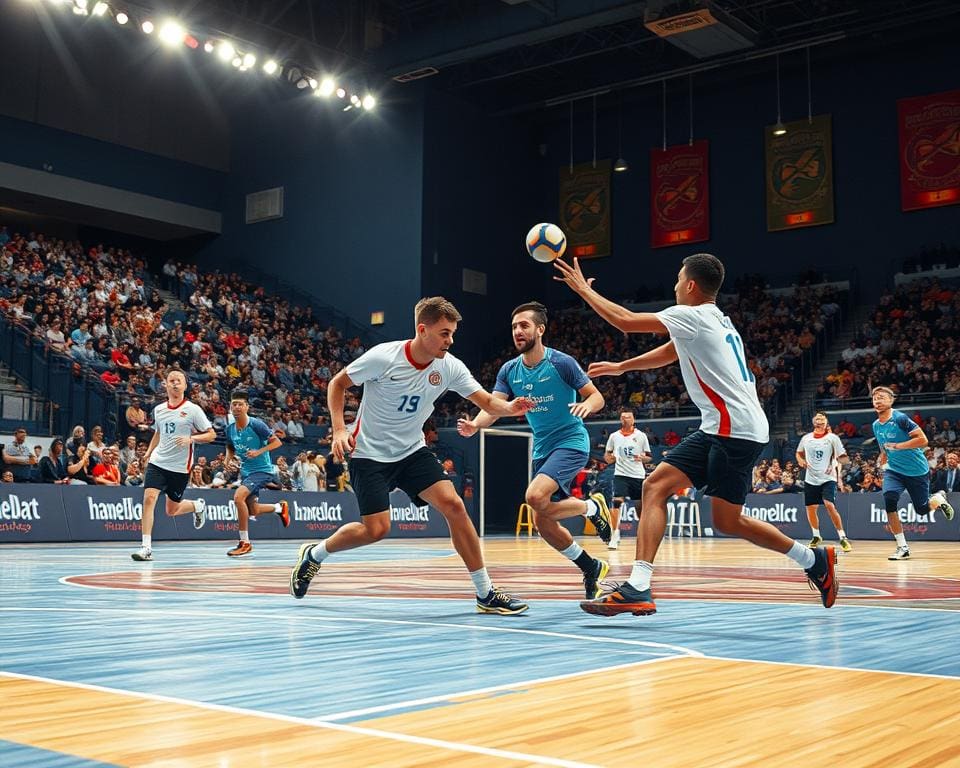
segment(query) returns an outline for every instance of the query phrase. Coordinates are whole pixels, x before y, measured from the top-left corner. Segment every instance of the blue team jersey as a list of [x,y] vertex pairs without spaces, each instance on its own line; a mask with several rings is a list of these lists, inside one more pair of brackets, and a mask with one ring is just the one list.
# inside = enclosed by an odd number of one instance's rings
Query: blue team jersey
[[241,461],[241,478],[245,478],[256,472],[276,473],[269,450],[254,458],[247,458],[246,454],[249,449],[257,450],[268,444],[274,435],[271,430],[261,419],[250,417],[244,429],[240,430],[235,422],[229,423],[226,428],[226,440]]
[[[890,417],[885,423],[875,420],[872,427],[879,448],[883,449],[885,443],[901,443],[910,440],[909,433],[917,429],[918,425],[904,413],[898,410],[893,410]],[[902,475],[912,477],[928,475],[930,468],[921,448],[912,448],[904,450],[887,451],[886,455],[890,469]]]
[[527,368],[520,356],[505,363],[499,371],[494,391],[504,393],[510,398],[523,396],[533,399],[537,404],[535,408],[527,412],[526,417],[534,436],[533,459],[542,459],[555,450],[565,448],[589,453],[589,437],[582,420],[570,413],[569,405],[577,401],[578,391],[591,381],[578,363],[570,356],[551,348],[546,348],[544,357],[534,368]]

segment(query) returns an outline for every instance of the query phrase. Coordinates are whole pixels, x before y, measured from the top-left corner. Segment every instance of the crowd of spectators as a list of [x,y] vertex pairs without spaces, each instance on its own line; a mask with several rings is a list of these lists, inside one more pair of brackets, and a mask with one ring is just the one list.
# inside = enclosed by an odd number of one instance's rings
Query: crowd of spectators
[[957,396],[960,392],[960,293],[955,285],[933,279],[912,282],[885,293],[881,298],[871,319],[863,324],[819,387],[815,396],[819,407],[838,407],[853,398],[866,398],[874,386],[888,386],[899,394],[931,393]]

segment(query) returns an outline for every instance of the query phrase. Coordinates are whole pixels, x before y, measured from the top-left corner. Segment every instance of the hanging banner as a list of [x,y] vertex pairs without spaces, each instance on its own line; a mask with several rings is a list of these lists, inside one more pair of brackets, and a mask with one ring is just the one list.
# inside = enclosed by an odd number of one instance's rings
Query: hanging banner
[[900,154],[901,206],[906,211],[956,204],[960,201],[960,90],[899,100],[897,104]]
[[813,116],[812,121],[802,120],[785,124],[786,134],[779,136],[772,135],[774,126],[765,127],[767,231],[789,230],[834,222],[834,200],[832,162],[832,131],[830,115]]
[[651,149],[650,199],[651,203],[651,246],[655,248],[706,241],[710,235],[708,141],[702,140],[689,145],[680,145],[662,149]]
[[609,255],[611,239],[610,210],[610,188],[611,160],[597,161],[596,167],[589,163],[574,166],[572,174],[568,165],[560,169],[559,178],[560,201],[559,225],[567,237],[567,257],[592,258]]

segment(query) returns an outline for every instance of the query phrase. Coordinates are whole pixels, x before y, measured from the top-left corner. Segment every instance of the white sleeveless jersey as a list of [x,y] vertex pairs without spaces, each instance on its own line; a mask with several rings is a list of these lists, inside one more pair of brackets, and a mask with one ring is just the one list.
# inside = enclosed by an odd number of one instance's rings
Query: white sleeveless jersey
[[685,387],[691,399],[701,412],[701,430],[708,434],[767,443],[769,438],[769,424],[758,399],[754,376],[748,367],[742,339],[730,320],[714,303],[695,306],[675,305],[655,314],[667,328],[676,349]]
[[483,389],[462,362],[448,352],[443,358],[433,360],[425,366],[418,365],[410,354],[410,341],[396,341],[376,345],[347,366],[346,373],[354,384],[365,386],[353,432],[357,445],[351,456],[385,462],[399,461],[425,445],[422,427],[433,411],[435,401],[448,390],[453,390],[465,398]]
[[605,452],[615,454],[615,476],[620,476],[641,479],[646,477],[646,471],[642,460],[638,461],[633,457],[640,457],[651,452],[647,434],[635,428],[631,434],[625,435],[622,430],[618,430],[610,435],[606,445]]
[[189,436],[209,430],[212,426],[202,408],[191,401],[185,399],[178,406],[170,407],[168,401],[156,406],[153,411],[154,419],[154,428],[157,433],[159,442],[151,454],[149,463],[165,470],[180,473],[188,473],[192,465],[193,445],[182,447],[178,446],[175,441],[178,436]]
[[805,484],[814,485],[822,485],[827,482],[837,482],[836,463],[841,456],[847,455],[839,437],[833,433],[828,433],[816,438],[812,432],[802,437],[797,449],[797,453],[803,454],[807,463],[804,480]]

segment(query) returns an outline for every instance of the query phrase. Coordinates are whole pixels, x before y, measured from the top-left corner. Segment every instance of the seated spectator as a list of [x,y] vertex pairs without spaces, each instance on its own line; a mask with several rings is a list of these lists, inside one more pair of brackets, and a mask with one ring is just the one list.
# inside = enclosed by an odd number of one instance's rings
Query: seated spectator
[[80,444],[77,449],[77,453],[69,456],[67,462],[67,470],[72,484],[91,484],[93,480],[90,473],[96,464],[92,459],[92,454],[87,451],[86,445]]
[[121,471],[126,471],[126,469],[137,457],[137,437],[132,434],[127,436],[123,448],[120,449],[119,455],[119,459],[121,467]]
[[46,483],[65,484],[69,484],[70,480],[66,467],[61,461],[61,457],[64,445],[63,440],[59,438],[55,438],[51,443],[48,454],[41,459],[39,465],[41,482]]
[[126,410],[125,416],[128,429],[131,435],[142,435],[148,437],[152,436],[152,431],[146,411],[142,407],[140,397],[134,397],[131,401],[130,405]]
[[107,446],[102,451],[102,461],[95,466],[92,471],[92,476],[95,484],[111,486],[119,486],[121,482],[121,477],[119,467],[117,460],[119,454],[113,447]]
[[664,445],[669,448],[678,445],[680,441],[680,435],[671,428],[664,433],[663,442]]
[[779,494],[784,492],[784,487],[778,479],[776,470],[772,466],[767,471],[763,481],[755,491],[756,493],[769,494]]
[[871,472],[867,471],[858,485],[858,491],[862,493],[881,491],[882,487],[882,483],[881,479]]
[[139,459],[135,458],[127,464],[124,474],[123,486],[129,486],[134,487],[143,485],[144,478],[141,464]]
[[858,431],[856,426],[844,416],[837,424],[834,429],[835,433],[842,438],[847,439],[855,437]]
[[64,449],[67,456],[77,455],[78,449],[81,445],[86,445],[85,428],[81,425],[76,425],[71,432],[71,436],[65,444]]
[[51,327],[47,329],[45,334],[46,340],[50,347],[57,352],[64,353],[67,351],[67,345],[66,338],[62,329],[62,322],[59,318],[55,318],[51,323]]
[[91,435],[91,439],[87,444],[87,450],[91,453],[98,459],[101,457],[103,450],[107,447],[104,441],[104,435],[103,428],[98,425],[93,427]]
[[13,472],[10,470],[3,470],[0,476],[0,482],[6,484],[15,482]]
[[299,419],[296,415],[292,415],[287,423],[286,422],[285,428],[287,439],[292,442],[302,442],[304,438],[304,431]]
[[15,430],[13,442],[4,446],[0,450],[2,456],[3,470],[11,472],[15,482],[31,482],[32,468],[38,464],[38,460],[32,448],[26,442],[27,432],[25,428],[21,427]]
[[205,480],[203,473],[203,467],[196,465],[191,469],[188,487],[193,488],[208,488],[209,484]]

